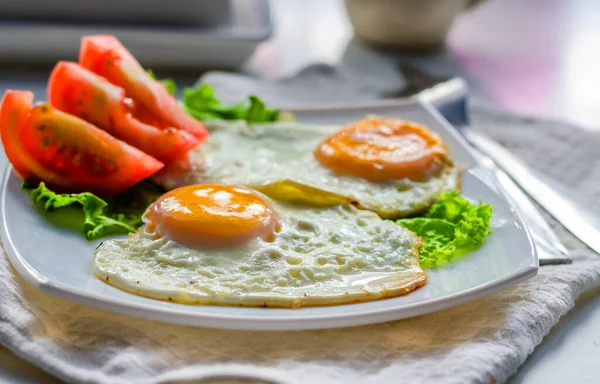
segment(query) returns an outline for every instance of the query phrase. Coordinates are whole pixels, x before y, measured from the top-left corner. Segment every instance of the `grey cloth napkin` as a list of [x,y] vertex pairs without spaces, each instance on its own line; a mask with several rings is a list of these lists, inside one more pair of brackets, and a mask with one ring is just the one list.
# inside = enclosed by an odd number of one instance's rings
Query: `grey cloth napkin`
[[[166,324],[109,313],[42,294],[18,277],[4,256],[0,254],[0,342],[23,358],[70,382],[117,383],[146,383],[195,381],[204,383],[243,382],[240,377],[257,378],[265,382],[288,383],[383,383],[403,381],[414,383],[467,383],[502,382],[512,375],[556,322],[571,308],[582,292],[600,287],[600,258],[576,240],[554,221],[549,219],[559,236],[575,257],[572,265],[543,267],[537,276],[517,286],[468,304],[415,318],[382,324],[334,330],[291,332],[253,332],[204,329]],[[566,124],[522,117],[491,110],[477,108],[471,111],[474,128],[484,130],[540,171],[579,190],[594,203],[600,193],[599,135]],[[215,85],[219,97],[233,101],[255,92],[271,104],[286,107],[297,103],[360,100],[375,98],[397,86],[384,81],[369,81],[354,73],[317,65],[306,70],[298,77],[276,82],[266,82],[233,74],[209,73],[202,80]]]

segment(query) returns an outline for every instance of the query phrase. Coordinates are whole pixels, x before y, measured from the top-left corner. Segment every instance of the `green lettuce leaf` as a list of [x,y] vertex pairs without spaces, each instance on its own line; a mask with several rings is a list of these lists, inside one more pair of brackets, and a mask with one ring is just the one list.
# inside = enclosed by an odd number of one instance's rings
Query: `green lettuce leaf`
[[240,102],[230,105],[222,103],[216,96],[213,87],[207,84],[203,84],[194,88],[184,88],[182,105],[187,112],[199,120],[205,121],[216,120],[245,120],[250,123],[261,123],[277,121],[279,118],[279,110],[269,109],[261,99],[254,95],[249,97],[249,103]]
[[267,108],[265,103],[261,99],[254,95],[251,95],[249,98],[250,104],[246,111],[245,120],[250,123],[256,123],[277,121],[279,116],[279,110],[271,110]]
[[164,79],[160,81],[165,85],[165,86],[170,94],[173,95],[177,92],[177,86],[176,82],[172,79]]
[[[226,120],[244,120],[250,123],[264,123],[278,121],[280,116],[280,111],[275,109],[269,109],[261,99],[254,95],[250,96],[247,104],[243,102],[228,105],[221,102],[216,96],[213,87],[207,84],[201,84],[196,87],[187,87],[183,89],[183,99],[180,103],[183,108],[191,115],[197,119],[203,121]],[[177,85],[173,79],[168,78],[160,80],[171,94],[175,94],[177,90]],[[156,80],[158,80],[153,71],[148,69],[147,72],[149,76]]]
[[64,207],[76,205],[81,207],[84,217],[81,230],[90,241],[109,234],[126,234],[134,231],[143,224],[141,217],[147,206],[159,197],[165,191],[148,181],[144,181],[121,193],[113,196],[106,201],[91,193],[87,192],[76,194],[59,194],[52,191],[42,182],[36,184],[25,181],[22,188],[29,193],[34,203],[47,212],[51,212]]
[[401,225],[422,237],[423,241],[423,246],[420,251],[420,263],[425,268],[433,268],[440,267],[462,256],[483,244],[486,237],[490,232],[492,212],[491,204],[472,204],[466,199],[459,196],[459,190],[454,191],[442,193],[438,200],[423,217],[410,218],[398,220],[397,223]]

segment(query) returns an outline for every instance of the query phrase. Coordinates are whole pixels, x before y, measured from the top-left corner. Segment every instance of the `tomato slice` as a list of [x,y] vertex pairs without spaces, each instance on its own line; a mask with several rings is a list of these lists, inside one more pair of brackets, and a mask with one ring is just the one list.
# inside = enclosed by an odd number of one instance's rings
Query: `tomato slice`
[[201,159],[196,155],[190,158],[190,151],[183,156],[168,164],[158,172],[152,176],[151,180],[157,184],[168,190],[187,185],[189,182],[187,176],[189,176],[201,162]]
[[[161,121],[164,126],[188,131],[197,138],[204,139],[208,134],[205,126],[181,108],[175,99],[168,91],[162,83],[151,78],[128,50],[112,35],[96,35],[94,36],[83,36],[82,41],[79,62],[83,67],[106,78],[112,83],[125,89],[127,96],[132,98],[140,110],[138,117],[151,124],[161,126],[157,120]],[[141,117],[145,114],[145,119]]]
[[132,100],[125,97],[125,91],[102,77],[84,68],[77,63],[67,62],[58,62],[51,74],[48,87],[49,101],[55,108],[79,117],[91,123],[148,154],[166,163],[180,157],[190,149],[203,141],[186,131],[172,128],[161,129],[155,126],[142,122],[134,117],[135,106]]
[[29,115],[34,97],[34,93],[27,91],[6,90],[0,109],[0,134],[7,157],[17,172],[25,179],[33,177],[34,160],[28,154],[24,152],[19,144],[19,135],[21,127],[23,121],[26,121]]
[[161,162],[77,117],[55,109],[47,103],[32,107],[33,93],[25,91],[7,91],[0,112],[0,123],[2,123],[2,138],[8,158],[22,176],[47,182],[51,187],[62,192],[92,192],[101,195],[108,195],[119,192],[154,174],[164,166]]

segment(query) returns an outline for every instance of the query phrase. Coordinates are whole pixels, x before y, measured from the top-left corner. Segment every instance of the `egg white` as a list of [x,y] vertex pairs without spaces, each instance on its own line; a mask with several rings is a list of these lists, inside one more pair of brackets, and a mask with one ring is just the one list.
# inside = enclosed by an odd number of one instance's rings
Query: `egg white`
[[259,238],[236,248],[208,249],[192,249],[165,238],[154,239],[143,227],[129,238],[108,240],[96,249],[93,270],[95,275],[109,284],[132,293],[152,298],[191,304],[209,304],[253,306],[293,307],[340,304],[372,300],[406,294],[426,283],[426,276],[419,264],[418,250],[421,240],[411,232],[389,221],[381,220],[376,214],[347,205],[308,209],[286,203],[270,202],[278,213],[281,230],[276,235],[275,242],[266,242]]
[[318,126],[287,122],[250,126],[242,122],[228,123],[217,122],[209,125],[211,134],[205,143],[191,154],[195,167],[181,179],[166,182],[167,187],[201,183],[220,183],[246,185],[279,200],[323,206],[344,203],[350,203],[364,209],[372,210],[384,218],[398,218],[416,214],[426,210],[437,198],[440,192],[459,188],[460,173],[457,167],[449,166],[438,176],[421,183],[405,179],[379,183],[357,177],[339,175],[320,164],[313,156],[312,152],[322,140],[339,130],[339,126]]

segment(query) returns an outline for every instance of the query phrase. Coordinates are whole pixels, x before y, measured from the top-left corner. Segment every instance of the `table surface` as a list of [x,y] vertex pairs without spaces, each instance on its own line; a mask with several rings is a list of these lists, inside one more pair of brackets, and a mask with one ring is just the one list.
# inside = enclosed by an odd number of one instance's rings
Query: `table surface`
[[[450,33],[446,51],[437,54],[435,59],[449,62],[469,83],[472,99],[478,103],[525,114],[564,120],[592,129],[600,129],[600,44],[600,0],[528,0],[489,0],[477,9],[460,17]],[[357,67],[365,71],[379,69],[399,59],[415,59],[411,56],[374,53],[361,47],[352,40],[352,32],[342,2],[337,0],[273,0],[273,12],[277,25],[273,39],[261,45],[245,70],[266,78],[275,78],[292,74],[306,65],[317,62]],[[514,383],[596,383],[600,375],[600,288],[583,296],[572,311],[559,322],[510,381]],[[21,383],[53,383],[60,382],[0,347],[0,382]],[[7,88],[31,89],[43,92],[48,73],[13,70],[0,70],[0,92]],[[183,76],[180,80],[192,82],[193,78]],[[3,153],[0,159],[2,167],[5,161]]]

